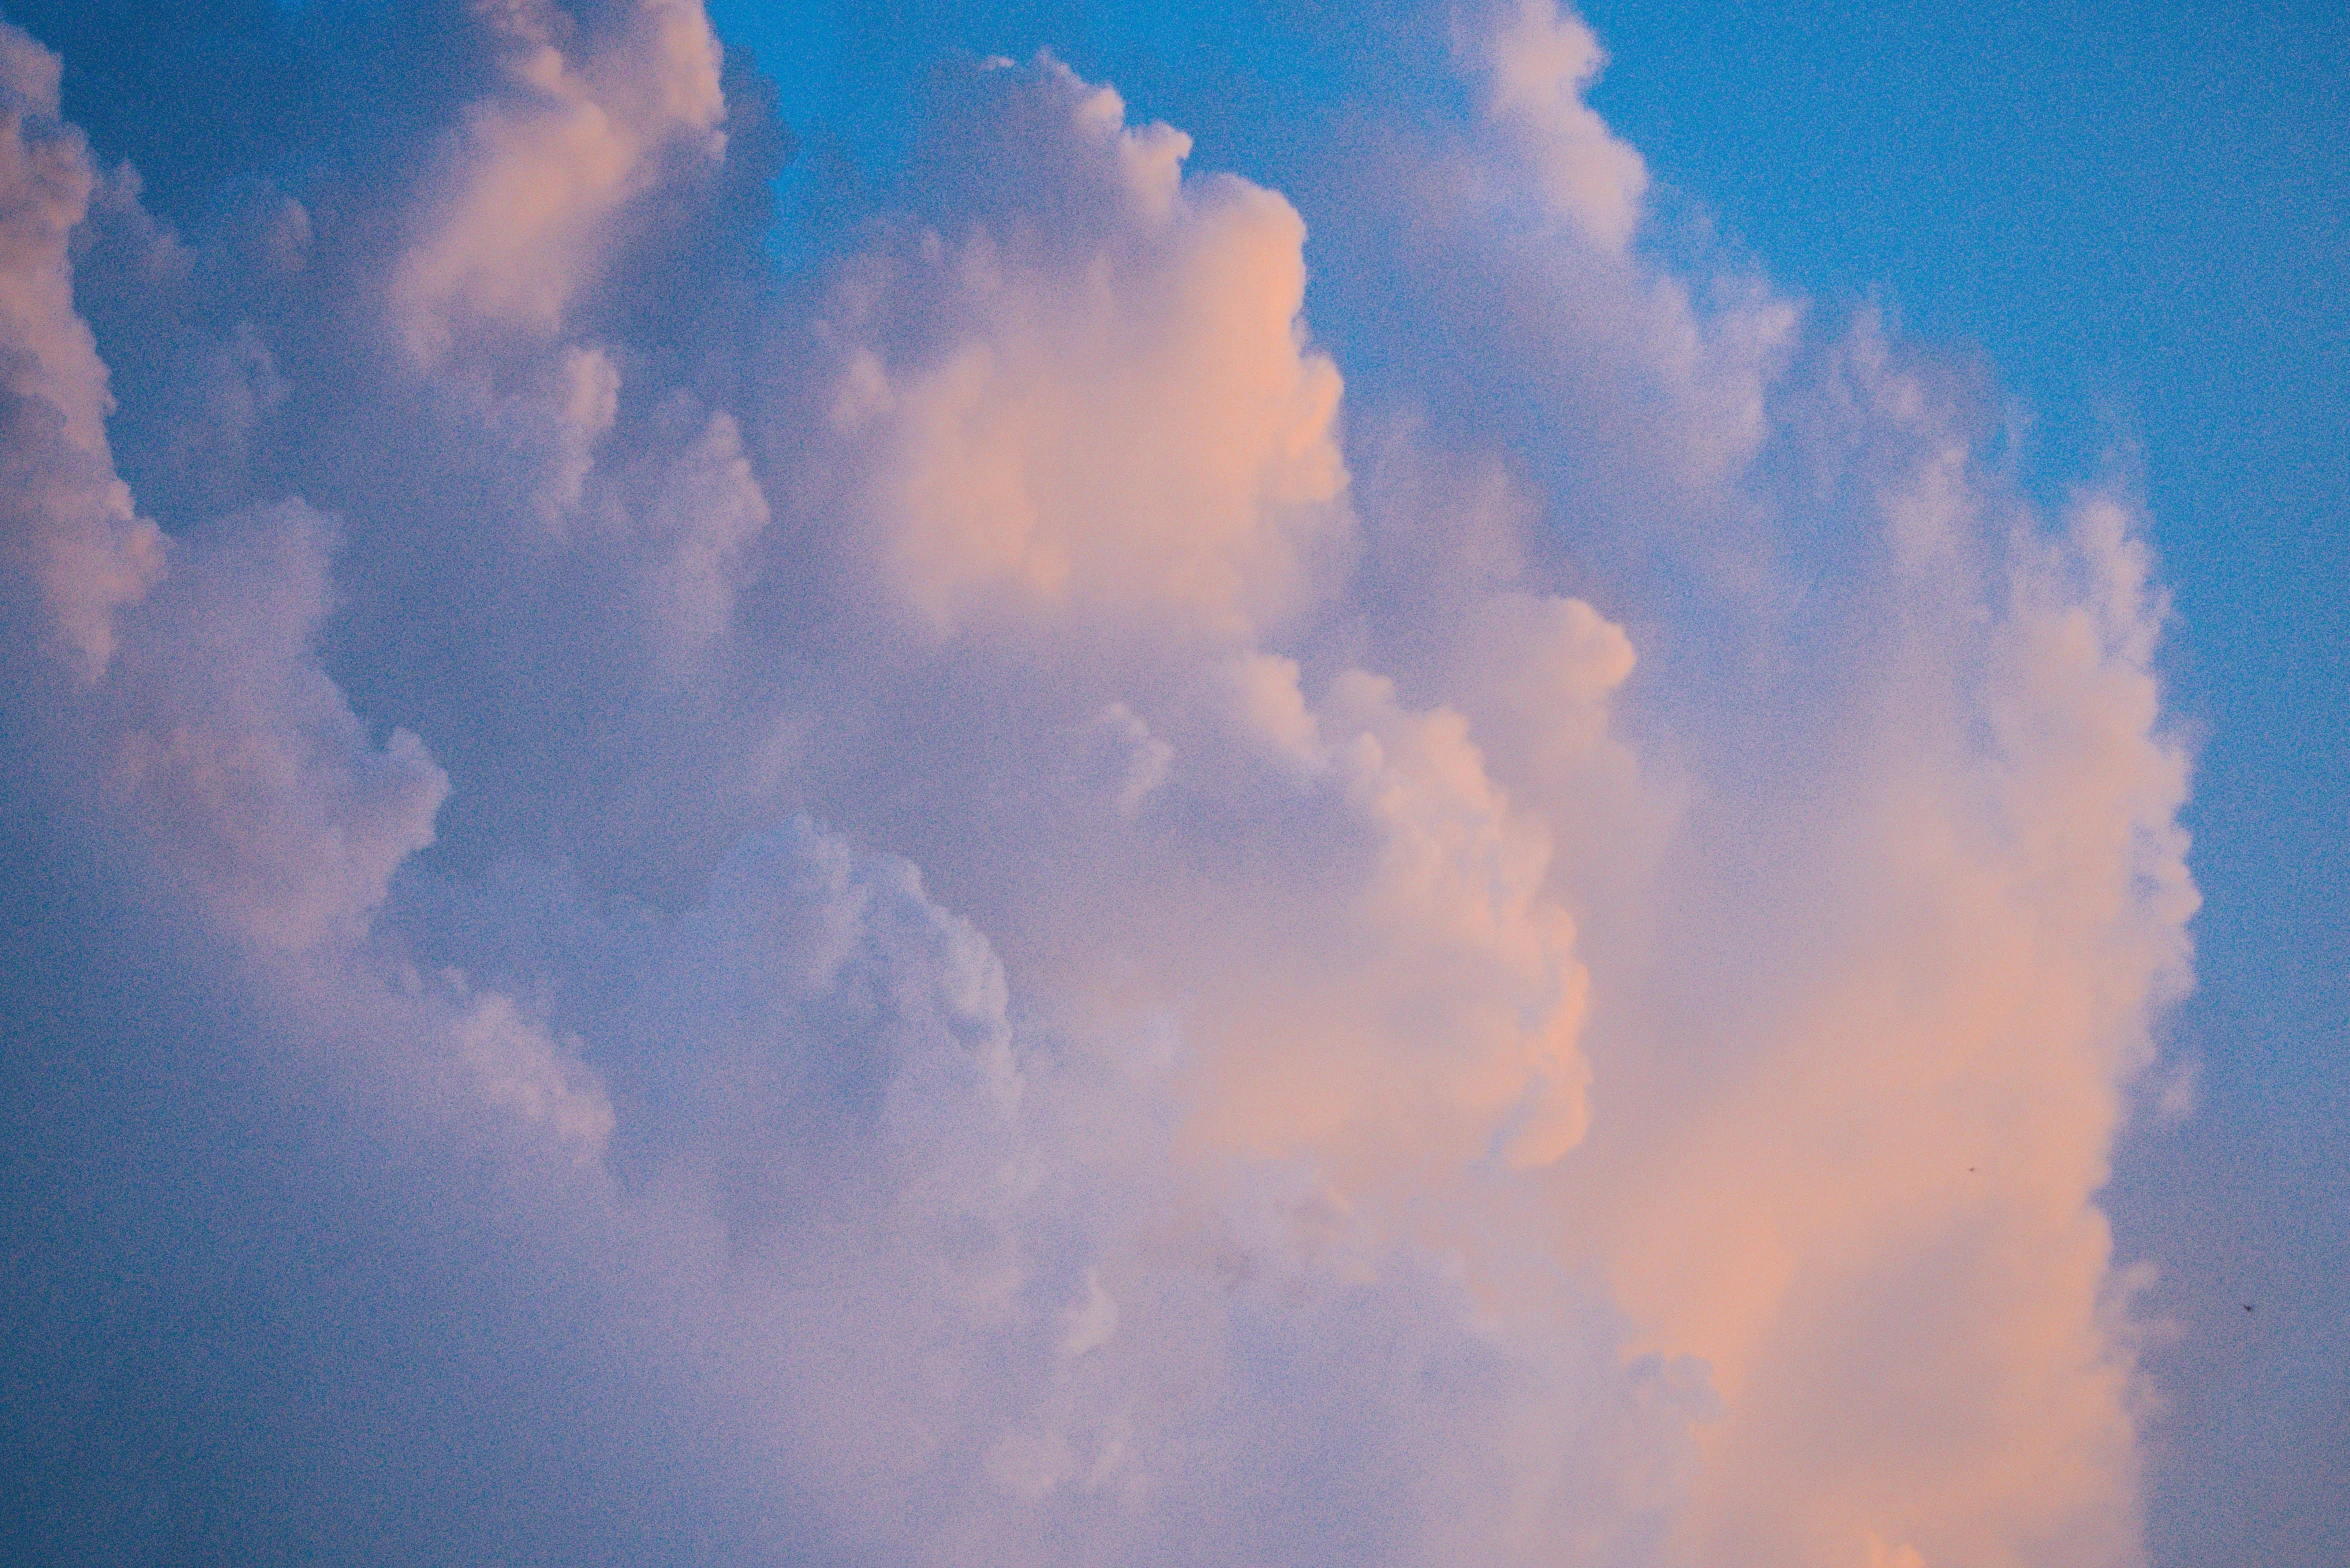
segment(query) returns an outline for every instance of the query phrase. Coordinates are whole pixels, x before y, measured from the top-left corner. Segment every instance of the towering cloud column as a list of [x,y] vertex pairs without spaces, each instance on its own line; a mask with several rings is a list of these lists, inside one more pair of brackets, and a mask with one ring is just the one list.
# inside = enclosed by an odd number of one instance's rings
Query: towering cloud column
[[[1544,0],[1459,19],[1472,120],[1396,128],[1339,234],[1375,248],[1396,338],[1361,377],[1314,335],[1305,220],[1282,194],[1187,165],[1191,143],[1050,58],[949,68],[895,198],[810,276],[772,270],[758,82],[688,0],[479,5],[448,27],[453,109],[342,95],[306,158],[248,172],[192,236],[173,234],[58,121],[55,59],[0,32],[0,290],[10,782],[43,832],[2,1000],[28,1040],[3,1087],[47,1125],[9,1245],[64,1286],[10,1301],[9,1344],[136,1342],[171,1369],[145,1392],[12,1349],[8,1385],[45,1410],[40,1551],[90,1556],[95,1478],[143,1467],[164,1493],[134,1546],[167,1557],[221,1497],[261,1556],[1051,1564],[2125,1565],[2137,1561],[2138,1325],[2095,1198],[2164,1007],[2187,982],[2182,759],[2151,671],[2165,607],[2126,497],[2086,491],[2052,519],[1976,456],[1969,409],[1870,318],[1826,321],[1752,277],[1650,255],[1645,165],[1584,102],[1599,46]],[[87,1217],[88,1147],[146,1150],[111,1223]],[[374,34],[316,7],[285,26],[375,77]],[[64,1009],[42,987],[67,968],[112,977]],[[217,1421],[193,1459],[154,1446]]]

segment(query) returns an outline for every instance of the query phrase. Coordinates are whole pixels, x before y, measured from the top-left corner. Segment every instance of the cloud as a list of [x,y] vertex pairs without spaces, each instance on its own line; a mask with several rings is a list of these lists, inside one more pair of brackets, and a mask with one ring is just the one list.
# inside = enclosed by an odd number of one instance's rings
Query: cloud
[[1085,85],[1049,57],[1028,71],[993,66],[972,85],[970,151],[936,155],[941,188],[964,199],[897,258],[872,258],[828,327],[843,359],[830,411],[834,428],[854,443],[876,534],[874,566],[941,628],[974,618],[1050,615],[1119,623],[1176,617],[1232,635],[1284,617],[1315,595],[1323,559],[1344,537],[1337,370],[1305,341],[1303,223],[1279,196],[1231,177],[1184,178],[1189,139],[1162,126],[1128,129],[1117,94]]
[[[1310,330],[1306,224],[1281,194],[1191,165],[1191,143],[1050,58],[948,69],[896,200],[811,276],[757,275],[763,101],[690,3],[481,6],[455,31],[485,63],[413,91],[417,159],[364,158],[368,108],[180,234],[57,122],[55,59],[9,31],[8,343],[8,807],[24,823],[2,1001],[30,1045],[7,1069],[29,1201],[6,1224],[45,1287],[10,1300],[8,1377],[24,1408],[82,1410],[22,1449],[41,1551],[177,1550],[233,1527],[255,1557],[1072,1563],[2125,1564],[2137,1561],[2138,1322],[2096,1198],[2162,1011],[2188,984],[2185,762],[2152,669],[2166,608],[2127,496],[2086,492],[2051,519],[1977,456],[1972,410],[1868,316],[1826,322],[1756,279],[1644,253],[1644,165],[1582,101],[1601,57],[1586,27],[1544,5],[1468,18],[1458,41],[1479,109],[1356,170],[1332,245],[1367,243],[1408,314],[1378,357],[1373,421]],[[144,1150],[103,1224],[73,1207],[113,1147]],[[158,1500],[138,1521],[83,1506],[134,1470]]]
[[1617,250],[1627,245],[1639,221],[1649,178],[1641,154],[1615,136],[1582,96],[1600,73],[1606,57],[1592,31],[1578,16],[1560,12],[1550,0],[1522,0],[1514,15],[1503,15],[1486,48],[1491,115],[1521,136],[1524,155],[1539,174],[1545,205],[1575,226],[1592,243]]
[[217,918],[268,945],[304,946],[362,922],[380,902],[396,865],[431,842],[433,818],[449,783],[415,734],[395,729],[379,751],[310,651],[311,637],[328,610],[328,524],[292,500],[276,509],[229,519],[175,541],[170,570],[148,599],[129,614],[122,670],[110,690],[121,702],[110,783],[121,792],[127,817],[153,835],[168,875],[199,891]]
[[412,354],[429,362],[447,353],[458,327],[555,330],[597,253],[600,228],[658,179],[661,157],[673,146],[704,158],[722,154],[720,52],[703,11],[693,0],[639,0],[599,48],[565,54],[577,24],[547,0],[497,0],[473,7],[477,24],[495,41],[504,88],[473,102],[413,242],[398,261],[389,292]]
[[10,30],[0,34],[0,271],[0,360],[5,366],[8,425],[9,556],[16,581],[35,587],[48,612],[38,635],[61,645],[84,676],[101,674],[113,650],[113,609],[138,597],[160,568],[161,539],[153,524],[135,516],[127,490],[113,474],[104,424],[113,402],[89,329],[73,308],[68,236],[87,210],[95,179],[80,132],[58,122],[60,63],[23,34]]

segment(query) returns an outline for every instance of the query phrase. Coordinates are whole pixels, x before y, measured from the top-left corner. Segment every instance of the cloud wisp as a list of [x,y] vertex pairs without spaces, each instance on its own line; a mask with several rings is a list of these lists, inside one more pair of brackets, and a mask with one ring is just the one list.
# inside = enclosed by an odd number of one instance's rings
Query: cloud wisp
[[[1646,168],[1582,99],[1603,58],[1584,24],[1538,0],[1463,15],[1454,35],[1471,121],[1396,134],[1350,190],[1416,334],[1383,371],[1398,418],[1353,421],[1342,361],[1314,337],[1304,221],[1281,193],[1190,165],[1191,143],[1049,57],[947,68],[899,201],[813,275],[780,275],[762,253],[777,127],[693,0],[476,4],[408,106],[354,92],[296,160],[241,171],[184,234],[60,117],[58,61],[22,32],[0,31],[0,366],[7,378],[11,1052],[10,1399],[20,1548],[37,1557],[676,1562],[1999,1565],[2137,1563],[2141,1323],[2095,1199],[2188,970],[2183,758],[2151,668],[2165,609],[2127,496],[2088,490],[2045,517],[1977,450],[1977,411],[1871,318],[1826,323],[1751,276],[1669,268],[1642,246]],[[375,73],[398,31],[306,9],[320,70]]]

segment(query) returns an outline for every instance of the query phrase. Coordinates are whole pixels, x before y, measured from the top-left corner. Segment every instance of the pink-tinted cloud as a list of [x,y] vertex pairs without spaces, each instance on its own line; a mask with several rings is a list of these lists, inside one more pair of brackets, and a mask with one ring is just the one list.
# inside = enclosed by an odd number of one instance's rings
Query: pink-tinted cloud
[[[748,222],[721,201],[737,112],[697,5],[477,8],[495,74],[413,169],[322,162],[310,197],[258,196],[193,242],[163,231],[124,179],[92,220],[87,155],[55,118],[55,62],[12,32],[6,331],[15,398],[10,697],[62,863],[121,924],[105,955],[264,1086],[262,1120],[311,1140],[333,1192],[396,1195],[441,1284],[509,1304],[485,1341],[615,1413],[605,1435],[550,1422],[547,1443],[714,1554],[951,1563],[2127,1564],[2137,1560],[2138,1322],[2095,1198],[2163,1007],[2187,984],[2184,766],[2151,668],[2164,611],[2127,497],[2089,492],[2051,521],[1974,456],[1968,413],[1870,319],[1821,323],[1755,279],[1672,273],[1639,252],[1644,166],[1581,100],[1601,57],[1580,21],[1535,4],[1460,23],[1484,118],[1359,187],[1406,286],[1477,367],[1376,433],[1349,428],[1339,365],[1311,337],[1305,225],[1280,194],[1187,165],[1191,144],[1049,58],[964,72],[913,172],[921,187],[811,286],[717,287],[652,232]],[[106,380],[66,262],[75,227],[101,281],[187,249],[175,286],[100,301],[150,394],[237,459],[158,467],[171,539],[140,520],[105,442]],[[580,1509],[498,1523],[434,1496],[433,1529],[578,1557],[617,1548]],[[429,1369],[362,1445],[390,1475],[461,1394]],[[344,222],[367,206],[412,217],[393,237]]]
[[113,401],[89,329],[73,308],[68,236],[86,213],[95,178],[80,131],[58,122],[60,63],[21,33],[0,33],[0,312],[0,351],[5,353],[11,436],[8,446],[8,553],[17,579],[35,584],[47,611],[35,634],[60,646],[83,675],[101,674],[112,652],[114,608],[137,598],[161,567],[162,542],[153,524],[135,516],[128,491],[114,474],[104,426]]

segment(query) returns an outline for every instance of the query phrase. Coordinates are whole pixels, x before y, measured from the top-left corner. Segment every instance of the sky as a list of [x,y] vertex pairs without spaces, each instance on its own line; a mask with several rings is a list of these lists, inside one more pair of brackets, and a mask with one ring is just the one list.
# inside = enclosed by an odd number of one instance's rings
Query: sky
[[23,1562],[1589,1564],[1613,1568],[2335,1564],[2350,1558],[2350,1065],[2345,1062],[2350,405],[2348,20],[2332,8],[1401,5],[765,4],[752,0],[7,0],[0,8],[0,727],[0,1236],[0,1556]]

